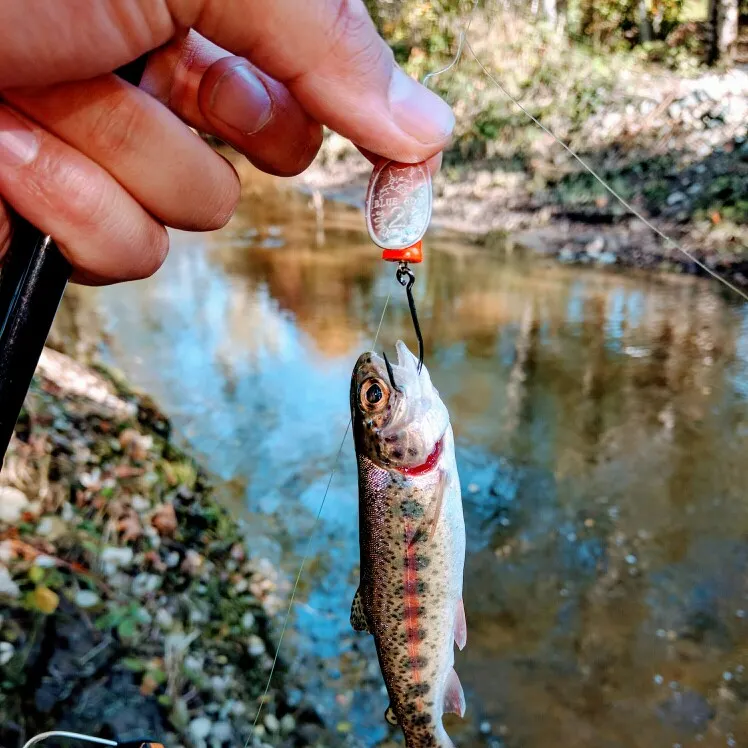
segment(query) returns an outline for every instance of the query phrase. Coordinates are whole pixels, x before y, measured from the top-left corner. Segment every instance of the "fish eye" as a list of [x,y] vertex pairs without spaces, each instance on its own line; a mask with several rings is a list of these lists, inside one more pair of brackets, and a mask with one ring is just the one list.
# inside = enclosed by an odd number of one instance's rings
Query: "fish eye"
[[360,391],[360,403],[364,410],[369,411],[378,411],[385,407],[389,398],[389,391],[385,384],[381,380],[372,378],[365,381],[362,385]]

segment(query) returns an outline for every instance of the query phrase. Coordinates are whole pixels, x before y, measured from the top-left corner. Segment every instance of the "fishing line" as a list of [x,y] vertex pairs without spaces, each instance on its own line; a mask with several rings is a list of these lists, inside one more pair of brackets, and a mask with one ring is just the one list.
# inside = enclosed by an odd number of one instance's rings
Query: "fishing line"
[[[254,737],[254,729],[258,722],[268,693],[270,688],[272,679],[277,663],[282,643],[289,621],[296,594],[305,565],[309,558],[316,529],[322,514],[331,485],[352,423],[350,416],[334,460],[332,469],[329,477],[309,535],[305,551],[291,593],[289,603],[284,619],[270,671],[258,708],[252,727],[253,731],[247,739],[244,748],[246,748]],[[372,345],[372,349],[376,348],[386,313],[392,294],[392,290],[390,290],[384,304]]]

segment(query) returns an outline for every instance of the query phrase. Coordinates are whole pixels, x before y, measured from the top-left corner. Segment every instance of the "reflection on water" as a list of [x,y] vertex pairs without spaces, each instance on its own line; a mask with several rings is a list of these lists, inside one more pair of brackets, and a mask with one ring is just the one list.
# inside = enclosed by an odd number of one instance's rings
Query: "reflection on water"
[[[567,268],[432,237],[427,243],[427,262],[418,269],[416,295],[427,344],[426,363],[450,410],[457,440],[468,533],[465,600],[469,644],[456,661],[467,694],[468,721],[448,720],[460,745],[616,747],[748,745],[748,507],[744,491],[748,417],[748,317],[743,306],[727,304],[712,285],[676,279],[645,280]],[[313,522],[348,419],[348,385],[352,364],[374,335],[385,299],[393,291],[380,342],[390,348],[400,334],[414,346],[404,295],[362,232],[362,218],[356,210],[327,205],[322,226],[308,198],[265,186],[223,232],[208,236],[177,235],[166,267],[150,281],[86,293],[86,304],[98,308],[110,337],[108,357],[159,400],[193,449],[240,495],[254,526],[274,541],[264,546],[293,572]],[[386,706],[370,640],[349,631],[348,614],[358,572],[356,472],[349,437],[317,532],[286,654],[328,716],[357,745],[373,745],[389,736],[382,715]]]

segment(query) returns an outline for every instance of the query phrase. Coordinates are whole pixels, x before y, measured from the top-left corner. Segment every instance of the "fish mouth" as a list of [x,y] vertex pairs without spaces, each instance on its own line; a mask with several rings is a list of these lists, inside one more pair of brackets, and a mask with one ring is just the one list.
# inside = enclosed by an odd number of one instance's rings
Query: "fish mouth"
[[436,443],[433,450],[422,464],[415,466],[400,466],[396,469],[401,473],[408,476],[417,476],[425,474],[432,471],[436,466],[443,450],[444,435]]

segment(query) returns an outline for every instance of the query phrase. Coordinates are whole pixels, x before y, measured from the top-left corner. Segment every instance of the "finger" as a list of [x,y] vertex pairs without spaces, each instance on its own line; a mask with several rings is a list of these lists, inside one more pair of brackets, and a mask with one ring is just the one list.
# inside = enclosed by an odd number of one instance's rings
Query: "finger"
[[82,2],[52,3],[47,0],[5,0],[0,5],[0,28],[14,29],[0,48],[0,87],[94,77],[169,41],[178,29],[192,27],[219,46],[250,61],[287,88],[311,116],[366,149],[392,159],[409,162],[424,160],[445,148],[455,122],[451,110],[441,99],[413,80],[397,66],[387,45],[379,36],[361,0],[184,0],[99,0],[94,4]]
[[82,154],[7,106],[0,106],[0,196],[19,213],[45,233],[53,236],[63,253],[87,282],[112,282],[142,278],[151,275],[165,259],[168,247],[167,231],[132,198],[112,176]]
[[59,138],[83,153],[110,173],[148,211],[167,225],[187,230],[211,230],[221,227],[228,221],[239,199],[240,185],[234,169],[173,114],[147,94],[110,74],[86,81],[32,89],[14,89],[6,92],[5,97],[12,105]]
[[1,262],[9,247],[12,233],[11,221],[9,213],[2,200],[0,200],[0,260]]
[[3,33],[3,42],[0,46],[0,89],[16,86],[45,85],[71,80],[82,80],[108,72],[167,42],[174,34],[179,23],[168,7],[166,0],[107,0],[67,2],[56,2],[48,0],[3,0],[0,4],[0,28],[13,33]]
[[193,31],[185,37],[181,36],[154,53],[149,60],[141,87],[167,105],[181,118],[197,129],[214,135],[231,145],[262,170],[280,176],[290,176],[300,173],[311,163],[322,142],[322,127],[304,111],[285,86],[272,79],[242,58],[233,56]]

